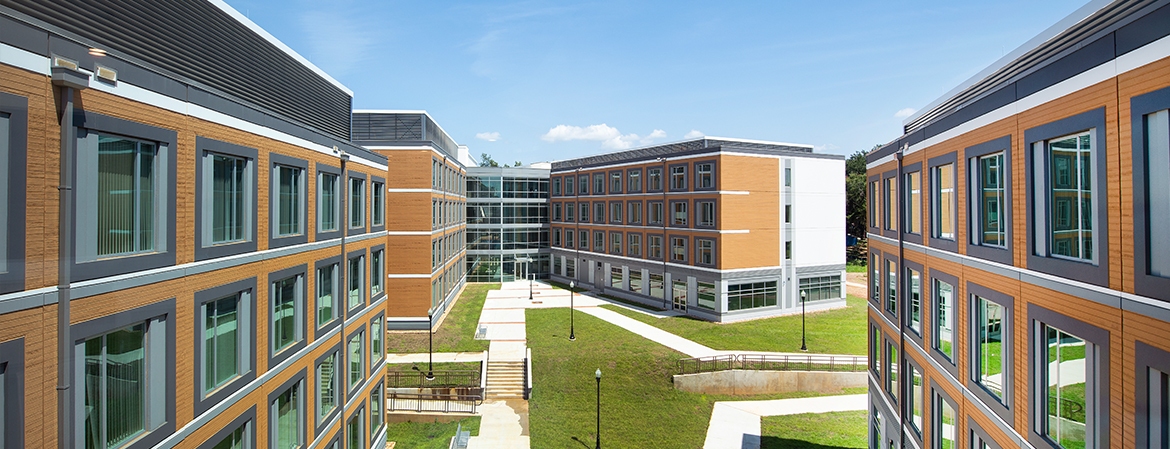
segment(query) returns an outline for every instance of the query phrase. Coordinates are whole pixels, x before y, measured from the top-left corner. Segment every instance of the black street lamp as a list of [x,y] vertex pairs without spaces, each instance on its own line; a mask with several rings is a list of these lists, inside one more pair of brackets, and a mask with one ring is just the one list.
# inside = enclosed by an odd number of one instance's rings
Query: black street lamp
[[534,275],[530,273],[528,273],[529,278],[530,282],[530,295],[529,299],[531,300],[535,299],[533,297],[533,281]]
[[601,370],[598,368],[595,373],[595,377],[597,382],[597,416],[596,439],[596,449],[601,449],[600,438],[600,394]]
[[575,341],[574,313],[574,296],[575,282],[570,280],[569,287],[570,285],[571,305],[570,309],[571,311],[571,329],[569,339],[571,341]]
[[802,342],[801,351],[808,351],[806,344],[805,331],[805,317],[806,301],[807,291],[801,290],[800,294],[802,307]]
[[426,381],[433,381],[435,378],[433,372],[433,308],[428,310],[428,323],[429,321],[428,332],[429,339],[428,348],[428,371],[426,377]]

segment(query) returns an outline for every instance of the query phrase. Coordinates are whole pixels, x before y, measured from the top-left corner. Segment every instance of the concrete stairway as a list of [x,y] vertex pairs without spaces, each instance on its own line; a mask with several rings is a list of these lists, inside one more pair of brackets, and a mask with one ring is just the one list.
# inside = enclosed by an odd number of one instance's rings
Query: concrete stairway
[[487,369],[486,395],[485,399],[523,399],[525,377],[523,361],[489,361]]

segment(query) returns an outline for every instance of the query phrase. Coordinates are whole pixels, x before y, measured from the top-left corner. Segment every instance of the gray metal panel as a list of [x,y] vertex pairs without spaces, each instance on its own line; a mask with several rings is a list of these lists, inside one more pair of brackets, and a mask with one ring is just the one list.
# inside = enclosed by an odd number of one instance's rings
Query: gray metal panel
[[621,163],[652,161],[660,157],[675,157],[722,151],[732,151],[759,154],[766,154],[816,158],[839,159],[843,160],[845,156],[812,153],[810,148],[806,147],[777,144],[754,143],[711,139],[704,138],[688,141],[665,144],[626,151],[553,162],[552,171],[556,172]]
[[[206,86],[301,122],[317,130],[342,140],[350,138],[351,96],[208,1],[157,2],[148,0],[127,0],[120,2],[90,2],[79,0],[40,1],[36,0],[0,0],[0,12],[72,39],[106,49],[111,56],[128,60],[173,76],[181,81]],[[90,56],[79,60],[86,68],[93,62]]]

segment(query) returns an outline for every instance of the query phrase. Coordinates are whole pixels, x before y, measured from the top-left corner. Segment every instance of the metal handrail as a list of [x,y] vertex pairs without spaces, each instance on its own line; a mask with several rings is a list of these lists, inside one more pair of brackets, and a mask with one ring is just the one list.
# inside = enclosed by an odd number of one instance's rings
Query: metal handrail
[[828,355],[794,355],[772,354],[725,354],[712,356],[678,359],[678,374],[689,374],[737,369],[756,370],[792,371],[864,371],[867,367],[868,357],[860,356]]
[[387,392],[387,411],[396,411],[411,410],[416,412],[469,413],[475,413],[478,405],[482,404],[482,396],[476,395],[436,394]]
[[386,388],[473,388],[481,386],[482,375],[480,370],[451,370],[433,371],[434,380],[427,380],[425,372],[410,370],[386,370]]

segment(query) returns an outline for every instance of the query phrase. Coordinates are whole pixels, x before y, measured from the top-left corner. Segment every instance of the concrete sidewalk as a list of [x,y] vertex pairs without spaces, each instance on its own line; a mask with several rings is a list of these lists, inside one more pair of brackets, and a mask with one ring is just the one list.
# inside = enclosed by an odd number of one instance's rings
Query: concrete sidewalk
[[867,406],[867,395],[859,394],[759,401],[723,401],[715,402],[705,442],[704,449],[755,449],[761,446],[761,417],[799,414],[865,410]]
[[[433,353],[433,362],[437,363],[442,362],[482,362],[486,360],[487,356],[487,352],[461,352],[449,353]],[[427,363],[429,358],[427,353],[411,353],[409,354],[387,354],[387,364]]]
[[625,316],[613,311],[597,307],[587,307],[580,310],[580,311],[616,325],[650,340],[663,345],[692,357],[701,357],[717,355],[718,351],[665,331]]

